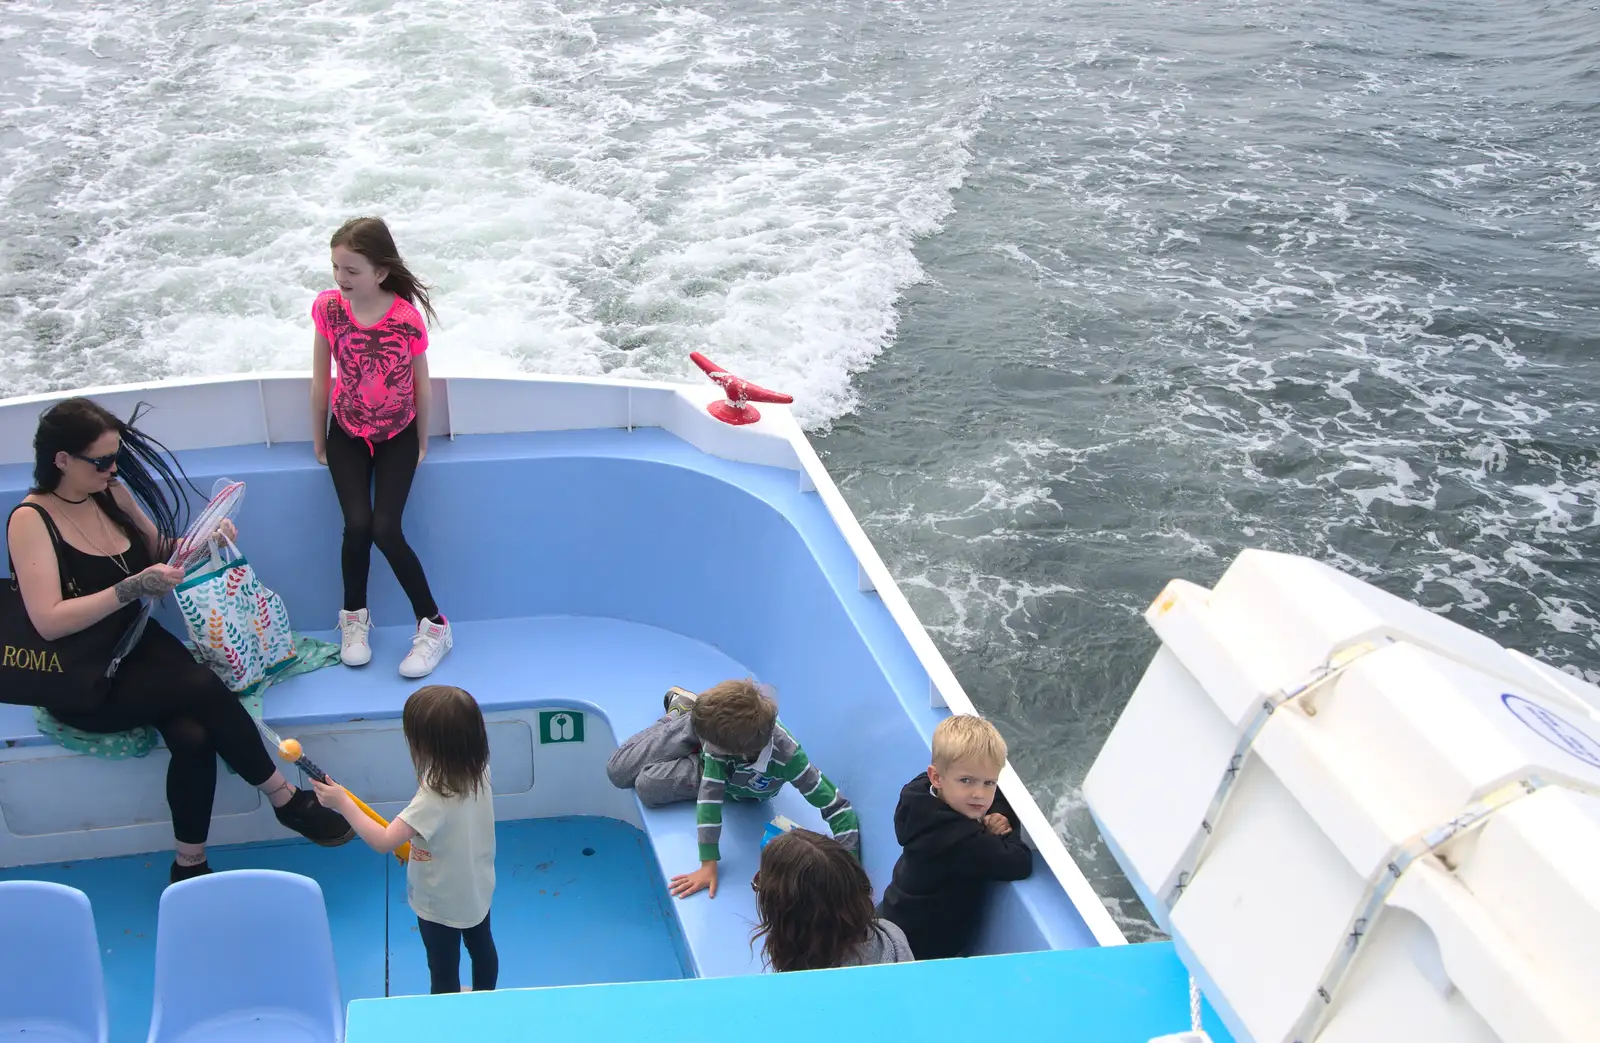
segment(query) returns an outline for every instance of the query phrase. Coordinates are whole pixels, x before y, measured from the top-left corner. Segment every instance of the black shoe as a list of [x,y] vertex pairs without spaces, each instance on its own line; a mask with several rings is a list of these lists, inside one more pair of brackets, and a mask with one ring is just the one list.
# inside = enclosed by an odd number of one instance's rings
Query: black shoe
[[354,830],[342,815],[320,804],[310,789],[298,789],[286,804],[275,809],[275,815],[281,824],[322,846],[332,847],[343,845],[355,837]]
[[671,714],[676,710],[681,713],[689,713],[697,697],[696,693],[691,692],[679,686],[673,686],[667,690],[663,698],[663,709],[665,714]]
[[175,861],[171,867],[169,877],[169,884],[174,884],[186,880],[214,873],[206,860],[197,864],[185,866]]

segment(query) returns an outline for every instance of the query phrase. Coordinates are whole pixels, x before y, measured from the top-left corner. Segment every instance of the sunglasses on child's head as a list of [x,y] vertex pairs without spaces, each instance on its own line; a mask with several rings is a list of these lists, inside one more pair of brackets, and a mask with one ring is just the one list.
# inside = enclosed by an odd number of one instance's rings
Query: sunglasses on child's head
[[116,464],[121,451],[96,457],[90,457],[79,454],[72,454],[74,458],[90,464],[99,472],[107,472]]

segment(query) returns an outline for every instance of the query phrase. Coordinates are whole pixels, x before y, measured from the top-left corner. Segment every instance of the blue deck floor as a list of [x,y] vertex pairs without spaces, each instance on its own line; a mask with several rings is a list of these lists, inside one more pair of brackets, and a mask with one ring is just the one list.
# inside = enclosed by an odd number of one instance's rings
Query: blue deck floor
[[[493,926],[501,964],[501,988],[677,979],[685,976],[680,939],[645,835],[625,823],[599,818],[559,818],[500,822],[497,828],[497,889],[493,906]],[[428,979],[424,952],[406,901],[403,867],[356,841],[336,849],[321,849],[301,841],[212,848],[209,859],[215,869],[274,868],[316,878],[325,894],[344,1000],[427,993]],[[0,879],[43,879],[83,889],[93,904],[105,972],[113,1043],[146,1039],[150,1011],[158,905],[171,855],[158,854],[0,870]],[[463,952],[463,980],[468,978],[468,961]]]

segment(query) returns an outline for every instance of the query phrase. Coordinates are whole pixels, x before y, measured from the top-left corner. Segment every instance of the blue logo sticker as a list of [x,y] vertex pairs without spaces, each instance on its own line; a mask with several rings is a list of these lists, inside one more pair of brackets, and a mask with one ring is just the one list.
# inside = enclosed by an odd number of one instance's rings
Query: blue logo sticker
[[1504,693],[1501,698],[1504,705],[1514,716],[1536,734],[1591,767],[1600,768],[1600,743],[1580,729],[1554,712],[1527,699],[1511,693]]

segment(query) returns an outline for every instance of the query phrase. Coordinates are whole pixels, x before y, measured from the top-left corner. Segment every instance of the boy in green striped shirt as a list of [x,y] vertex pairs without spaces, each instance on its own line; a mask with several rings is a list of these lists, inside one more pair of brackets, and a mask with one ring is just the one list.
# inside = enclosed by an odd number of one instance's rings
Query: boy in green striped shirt
[[804,750],[777,717],[776,703],[751,680],[730,680],[719,683],[690,700],[679,694],[675,701],[688,704],[690,723],[700,746],[696,814],[700,869],[671,878],[670,892],[681,899],[705,889],[715,898],[723,801],[728,800],[770,800],[787,781],[812,805],[820,810],[835,838],[860,859],[859,823],[856,812],[841,792],[811,763]]

